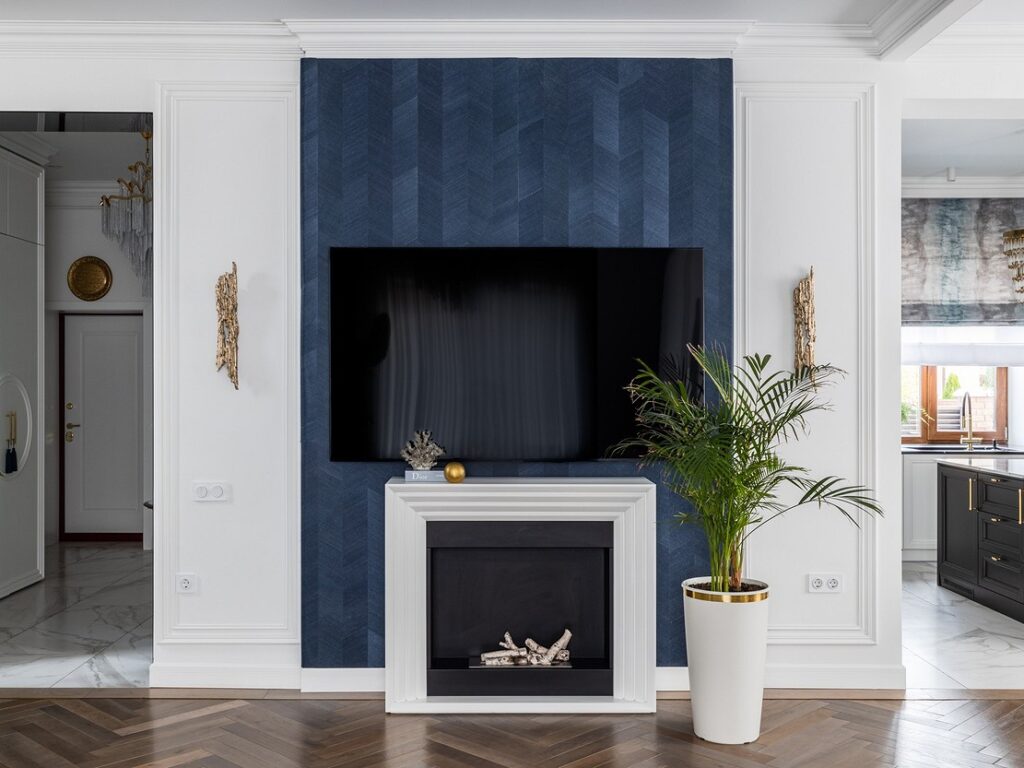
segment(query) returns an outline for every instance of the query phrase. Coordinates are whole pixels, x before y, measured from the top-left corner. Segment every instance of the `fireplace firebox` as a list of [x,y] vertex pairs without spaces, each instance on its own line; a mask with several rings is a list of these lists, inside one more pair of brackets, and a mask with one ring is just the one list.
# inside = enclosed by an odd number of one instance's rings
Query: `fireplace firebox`
[[[612,521],[430,521],[426,523],[427,665],[427,695],[432,696],[607,696],[613,695],[612,640],[613,548],[614,530]],[[496,650],[506,631],[521,644],[528,637],[545,646],[558,639],[566,628],[572,632],[569,663],[546,666],[481,666],[480,653]]]

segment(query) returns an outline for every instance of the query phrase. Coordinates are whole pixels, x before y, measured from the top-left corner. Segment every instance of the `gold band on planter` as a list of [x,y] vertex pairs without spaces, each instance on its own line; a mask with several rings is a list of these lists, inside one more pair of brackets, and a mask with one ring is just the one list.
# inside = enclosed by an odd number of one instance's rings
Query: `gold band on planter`
[[751,603],[761,601],[768,598],[768,590],[754,593],[709,593],[701,591],[697,591],[689,587],[684,587],[684,593],[686,597],[712,602],[731,603]]

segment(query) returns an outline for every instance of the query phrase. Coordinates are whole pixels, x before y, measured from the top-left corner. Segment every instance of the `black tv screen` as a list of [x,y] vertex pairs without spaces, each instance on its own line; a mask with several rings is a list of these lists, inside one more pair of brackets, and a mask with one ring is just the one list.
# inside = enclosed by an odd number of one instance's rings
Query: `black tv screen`
[[636,372],[638,358],[667,373],[691,379],[695,374],[685,345],[703,342],[702,253],[699,249],[481,248],[334,248],[331,252],[331,458],[335,461],[396,460],[415,430],[429,430],[447,452],[445,458],[465,460],[575,460],[603,458],[611,445],[635,433],[632,404],[624,388]]

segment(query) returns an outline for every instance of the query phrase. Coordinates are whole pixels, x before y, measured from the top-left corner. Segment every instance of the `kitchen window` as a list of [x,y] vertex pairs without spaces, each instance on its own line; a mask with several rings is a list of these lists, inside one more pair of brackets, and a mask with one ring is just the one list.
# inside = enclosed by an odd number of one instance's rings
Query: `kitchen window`
[[907,366],[902,368],[901,383],[901,433],[903,443],[958,443],[966,433],[966,424],[961,424],[961,412],[965,394],[969,394],[973,416],[973,435],[986,441],[996,440],[1005,441],[1007,436],[1007,367],[957,365]]

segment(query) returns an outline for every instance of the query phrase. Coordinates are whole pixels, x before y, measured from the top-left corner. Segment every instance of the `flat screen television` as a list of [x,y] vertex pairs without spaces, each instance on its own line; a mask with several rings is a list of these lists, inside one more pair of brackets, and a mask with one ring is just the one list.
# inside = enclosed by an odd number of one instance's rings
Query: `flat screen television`
[[654,248],[334,248],[331,252],[331,458],[335,461],[395,461],[415,430],[429,429],[450,459],[566,461],[605,458],[609,446],[635,433],[632,404],[624,388],[637,371],[637,358],[666,373],[697,381],[686,345],[703,341],[703,261],[700,249]]

